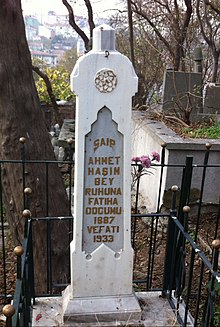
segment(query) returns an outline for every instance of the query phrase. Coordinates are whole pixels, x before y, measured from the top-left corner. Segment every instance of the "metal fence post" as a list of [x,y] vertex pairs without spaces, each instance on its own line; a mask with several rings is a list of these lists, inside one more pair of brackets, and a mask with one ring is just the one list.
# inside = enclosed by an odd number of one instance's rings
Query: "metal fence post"
[[[216,292],[216,281],[217,283],[216,277],[212,274],[210,282],[209,292],[208,299],[207,311],[206,320],[206,324],[211,326],[215,326],[214,323],[215,310]],[[217,239],[212,242],[213,250],[213,271],[216,272],[218,271],[218,261],[219,257],[220,241],[219,239]]]
[[[181,233],[178,234],[177,250],[175,260],[175,279],[176,283],[175,287],[176,287],[175,296],[179,301],[181,296],[185,287],[186,267],[186,240],[185,236]],[[183,225],[184,229],[184,233],[188,233],[188,218],[190,210],[190,206],[184,206],[183,209],[183,214],[184,220]]]
[[[25,188],[25,182],[26,184],[25,179],[25,144],[26,140],[25,137],[20,137],[19,141],[20,143],[20,155],[22,162],[22,175],[23,187],[23,191]],[[23,206],[25,209],[25,195],[23,198]]]
[[197,238],[199,229],[199,222],[201,213],[203,197],[204,190],[206,177],[207,167],[209,159],[210,150],[212,146],[212,144],[210,143],[206,143],[206,150],[203,165],[204,165],[202,175],[202,177],[200,189],[201,192],[199,201],[197,217],[196,224],[195,235],[194,239],[196,243],[197,242]]
[[161,168],[160,175],[159,190],[157,202],[157,214],[160,210],[160,202],[162,187],[163,176],[165,164],[165,153],[167,144],[166,143],[162,143],[164,144],[161,144],[161,149],[162,147],[161,154],[161,158],[160,162],[161,162],[160,164]]
[[25,219],[24,228],[24,238],[28,237],[27,236],[28,228],[28,221],[31,217],[31,213],[30,210],[26,209],[24,209],[22,214]]
[[186,156],[186,161],[183,173],[183,175],[181,187],[180,199],[179,204],[178,219],[183,226],[183,224],[184,218],[183,207],[188,205],[189,201],[191,185],[192,176],[193,166],[193,156]]
[[[140,181],[141,175],[142,165],[138,165],[137,178],[137,182],[135,198],[135,206],[134,213],[137,214],[138,212],[138,205],[139,193]],[[135,241],[136,229],[137,219],[135,216],[133,219],[133,224],[132,222],[133,227],[132,234],[132,245],[134,252],[135,250]],[[134,261],[135,263],[136,258],[136,256]]]
[[163,285],[162,296],[166,297],[168,292],[172,291],[173,283],[172,278],[172,274],[173,250],[175,246],[176,241],[175,232],[175,225],[172,218],[176,216],[176,197],[178,189],[178,186],[175,185],[171,187],[172,193],[172,201],[171,205],[170,216],[168,221],[167,236],[166,250],[165,255],[164,268],[163,281]]
[[35,289],[34,272],[34,265],[33,250],[32,233],[32,221],[30,221],[29,237],[28,240],[29,258],[29,271],[28,269],[29,274],[30,288],[31,292],[31,296],[33,300],[33,304],[35,304]]
[[[214,323],[215,308],[216,292],[216,283],[217,279],[216,278],[212,273],[209,281],[208,290],[208,294],[205,305],[204,306],[202,324],[202,326],[216,326]],[[212,242],[213,250],[213,257],[212,262],[213,272],[217,272],[218,268],[218,263],[220,244],[220,240],[218,239],[217,239]]]
[[32,189],[27,187],[27,188],[24,189],[24,193],[25,199],[24,203],[25,203],[24,209],[30,209],[30,196],[32,192]]
[[21,257],[24,252],[23,248],[21,247],[23,246],[17,246],[16,248],[15,246],[14,252],[17,257],[17,279],[21,279],[22,275],[21,277]]
[[6,327],[11,327],[12,325],[12,317],[15,313],[15,308],[12,306],[14,305],[8,304],[4,306],[3,309],[3,313],[6,317]]

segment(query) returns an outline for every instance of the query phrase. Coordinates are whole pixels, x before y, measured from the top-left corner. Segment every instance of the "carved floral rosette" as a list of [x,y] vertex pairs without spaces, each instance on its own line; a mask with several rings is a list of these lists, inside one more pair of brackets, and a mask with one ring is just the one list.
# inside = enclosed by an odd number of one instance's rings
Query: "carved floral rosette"
[[95,85],[98,90],[102,93],[108,93],[112,92],[115,88],[117,84],[117,78],[113,71],[109,69],[100,69],[102,70],[98,71],[95,77]]

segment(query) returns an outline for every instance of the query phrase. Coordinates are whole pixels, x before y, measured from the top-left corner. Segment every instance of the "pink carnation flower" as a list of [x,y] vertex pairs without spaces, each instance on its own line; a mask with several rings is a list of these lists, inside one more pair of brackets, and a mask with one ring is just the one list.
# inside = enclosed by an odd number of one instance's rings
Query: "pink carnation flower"
[[153,160],[154,160],[158,162],[160,161],[160,156],[157,152],[153,152],[151,153],[152,159]]
[[151,166],[151,159],[148,157],[150,156],[144,155],[140,157],[141,161],[141,162],[143,166],[143,167],[148,168]]

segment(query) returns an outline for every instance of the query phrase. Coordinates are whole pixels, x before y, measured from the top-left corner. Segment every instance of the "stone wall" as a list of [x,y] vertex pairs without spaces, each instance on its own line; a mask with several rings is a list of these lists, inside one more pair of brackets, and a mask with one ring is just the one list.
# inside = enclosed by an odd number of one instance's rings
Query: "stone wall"
[[[75,103],[70,103],[72,104],[59,105],[58,108],[62,121],[65,119],[75,119]],[[41,107],[43,111],[46,122],[46,124],[49,132],[51,129],[52,120],[53,112],[53,108],[51,105],[41,104]]]
[[[140,112],[133,112],[132,127],[132,156],[140,156],[145,154],[149,154],[153,151],[161,152],[161,144],[166,143],[165,163],[172,165],[184,165],[186,160],[187,155],[193,156],[193,163],[199,165],[203,164],[206,147],[206,143],[211,143],[212,145],[210,152],[209,165],[219,165],[220,149],[220,139],[196,139],[182,138],[168,128],[162,123],[162,122],[146,119],[146,113]],[[154,210],[156,209],[160,176],[160,167],[156,168],[157,169],[152,170],[153,174],[142,177],[140,188],[140,192],[145,198],[150,209]],[[220,185],[218,176],[220,175],[220,167],[212,167],[207,169],[207,176],[204,191],[203,202],[208,203],[218,203],[220,194]],[[181,186],[182,174],[182,167],[170,167],[164,169],[162,184],[162,192],[160,202],[162,206],[164,192],[169,190],[174,185]],[[193,169],[192,188],[200,191],[201,188],[202,168],[197,167]]]

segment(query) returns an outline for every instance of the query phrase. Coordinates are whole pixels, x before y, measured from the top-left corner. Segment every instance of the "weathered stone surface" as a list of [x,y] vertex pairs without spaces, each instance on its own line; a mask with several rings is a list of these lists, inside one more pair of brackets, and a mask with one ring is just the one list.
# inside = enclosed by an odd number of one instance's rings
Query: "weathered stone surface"
[[[146,113],[136,112],[132,113],[133,117],[132,138],[132,156],[138,156],[150,153],[153,151],[160,153],[162,144],[166,144],[165,157],[166,158],[165,163],[172,165],[180,165],[180,167],[172,168],[166,168],[163,175],[161,198],[161,205],[163,202],[162,198],[163,196],[164,190],[168,190],[174,185],[180,186],[182,178],[182,169],[181,165],[185,165],[186,156],[190,155],[194,157],[193,164],[201,165],[204,161],[204,154],[206,150],[206,144],[211,143],[212,145],[209,157],[209,164],[217,166],[206,170],[206,180],[203,198],[204,203],[219,203],[220,186],[218,178],[220,170],[217,165],[219,165],[220,143],[220,139],[206,139],[182,138],[169,128],[162,122],[148,119]],[[142,182],[140,186],[140,191],[147,201],[151,212],[156,210],[155,206],[157,202],[158,192],[160,180],[160,168],[152,170],[153,174],[147,175],[142,177]],[[201,192],[202,167],[198,167],[193,170],[193,175],[191,187]]]
[[171,70],[167,70],[164,75],[163,92],[162,107],[166,114],[170,114],[183,115],[183,110],[191,110],[190,118],[195,120],[198,113],[202,112],[202,73],[194,73],[178,72]]
[[63,125],[62,125],[58,139],[58,143],[59,147],[67,148],[69,146],[67,141],[69,140],[67,139],[71,139],[75,140],[75,120],[73,119],[64,119]]
[[[141,320],[136,320],[129,318],[126,322],[122,321],[103,322],[101,323],[97,321],[91,323],[85,322],[87,323],[70,322],[66,321],[65,324],[66,327],[107,327],[132,326],[139,327],[166,326],[175,327],[179,326],[177,318],[170,305],[168,300],[160,296],[161,292],[140,292],[136,293],[137,298],[141,305]],[[62,297],[58,297],[42,298],[36,298],[36,303],[33,308],[33,316],[32,325],[33,327],[42,326],[64,326],[62,319]],[[179,313],[182,318],[184,317],[185,307],[184,303],[180,304]],[[190,314],[188,314],[187,326],[193,326],[193,320]],[[40,319],[35,319],[40,316],[38,315],[42,315]]]
[[141,317],[140,312],[140,307],[137,300],[136,296],[133,294],[125,296],[90,297],[76,298],[71,298],[71,290],[70,285],[65,291],[64,296],[65,300],[63,304],[63,308],[65,311],[64,319],[64,323],[71,324],[88,324],[92,326],[92,324],[99,323],[102,327],[104,323],[114,325],[117,321],[125,324],[130,321],[135,323],[139,322]]
[[[137,79],[131,63],[127,58],[114,49],[114,31],[110,26],[102,25],[94,30],[93,50],[79,59],[71,76],[71,86],[77,95],[76,116],[75,149],[74,206],[74,235],[71,244],[71,284],[63,295],[63,316],[65,321],[72,316],[77,317],[77,323],[83,323],[91,319],[94,324],[96,314],[103,322],[111,320],[125,319],[135,313],[135,319],[140,318],[141,311],[132,288],[133,262],[133,250],[131,246],[131,204],[130,181],[131,147],[131,103],[132,97],[137,90]],[[119,303],[123,304],[121,310],[117,308]],[[90,313],[87,312],[91,303]]]
[[220,115],[220,85],[217,85],[213,83],[210,83],[206,85],[204,92],[204,105],[203,112],[207,114],[216,114]]

